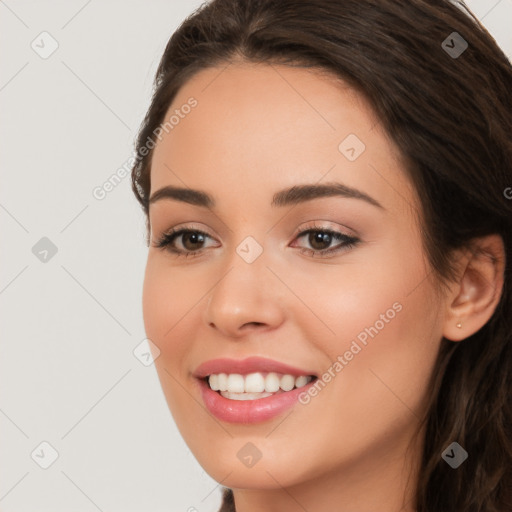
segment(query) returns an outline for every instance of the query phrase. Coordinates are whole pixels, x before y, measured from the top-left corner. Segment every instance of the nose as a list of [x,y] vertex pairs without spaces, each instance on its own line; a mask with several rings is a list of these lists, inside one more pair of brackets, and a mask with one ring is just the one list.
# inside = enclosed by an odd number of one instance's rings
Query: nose
[[216,330],[224,336],[234,339],[239,339],[246,336],[249,332],[272,330],[279,327],[285,319],[285,299],[283,290],[278,287],[280,283],[272,271],[267,268],[265,259],[262,254],[255,262],[247,263],[235,253],[228,263],[228,268],[211,292],[204,313],[204,320],[211,328]]

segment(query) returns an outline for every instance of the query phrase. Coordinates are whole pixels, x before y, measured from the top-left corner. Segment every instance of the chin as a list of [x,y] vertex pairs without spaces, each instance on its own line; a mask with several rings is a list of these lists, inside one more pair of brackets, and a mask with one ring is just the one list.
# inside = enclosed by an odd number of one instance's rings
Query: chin
[[289,468],[277,468],[272,465],[264,465],[263,461],[259,461],[256,466],[249,468],[244,468],[239,465],[234,464],[218,465],[213,466],[212,464],[208,463],[202,466],[209,475],[223,486],[231,488],[262,490],[280,489],[284,487],[290,487],[301,483],[302,479],[297,476],[299,475],[290,474]]
[[[296,449],[293,457],[294,450],[284,447],[278,453],[275,448],[262,446],[262,442],[255,439],[253,447],[246,436],[242,438],[234,438],[224,443],[216,444],[217,450],[213,453],[210,446],[189,446],[196,459],[206,472],[215,480],[225,487],[249,489],[276,489],[298,485],[308,479],[307,469],[304,465],[304,459]],[[261,447],[261,458],[257,459],[256,444]],[[256,458],[244,460],[251,452]],[[291,455],[287,457],[282,455],[286,453]],[[270,455],[265,456],[264,451]]]

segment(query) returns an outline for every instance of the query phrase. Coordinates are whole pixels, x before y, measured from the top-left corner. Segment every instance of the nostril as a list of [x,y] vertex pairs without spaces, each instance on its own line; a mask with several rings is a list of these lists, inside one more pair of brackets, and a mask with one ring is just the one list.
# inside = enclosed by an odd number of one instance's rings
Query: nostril
[[258,326],[263,326],[266,324],[259,322],[249,322],[245,324],[241,327],[244,328],[249,326],[253,326],[260,327]]

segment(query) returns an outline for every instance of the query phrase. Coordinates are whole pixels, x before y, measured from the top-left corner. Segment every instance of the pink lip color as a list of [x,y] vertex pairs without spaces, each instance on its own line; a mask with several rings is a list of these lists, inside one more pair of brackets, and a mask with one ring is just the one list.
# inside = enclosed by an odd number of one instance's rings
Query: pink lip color
[[222,397],[218,392],[211,390],[207,382],[202,379],[207,376],[214,373],[238,373],[243,375],[254,372],[273,372],[298,376],[302,375],[307,376],[315,374],[313,372],[305,371],[271,360],[257,357],[252,357],[241,361],[229,359],[220,359],[209,361],[199,366],[195,373],[199,385],[202,398],[208,411],[219,419],[226,422],[248,424],[260,422],[274,418],[297,403],[299,395],[308,389],[315,382],[313,381],[302,387],[286,392],[281,392],[265,398],[244,401],[238,400],[232,400]]
[[262,422],[275,417],[298,402],[298,396],[309,388],[314,383],[311,382],[301,388],[297,388],[287,392],[280,393],[261,399],[241,401],[242,400],[232,400],[222,397],[218,392],[211,390],[208,384],[204,381],[198,381],[202,397],[206,407],[210,413],[219,419],[226,422],[248,424]]
[[228,358],[211,360],[204,363],[199,366],[194,373],[195,377],[202,378],[212,374],[225,373],[236,373],[244,375],[249,373],[258,372],[274,372],[284,374],[290,374],[296,376],[300,376],[317,375],[313,372],[293,367],[273,360],[260,357],[250,357],[242,360],[226,359]]

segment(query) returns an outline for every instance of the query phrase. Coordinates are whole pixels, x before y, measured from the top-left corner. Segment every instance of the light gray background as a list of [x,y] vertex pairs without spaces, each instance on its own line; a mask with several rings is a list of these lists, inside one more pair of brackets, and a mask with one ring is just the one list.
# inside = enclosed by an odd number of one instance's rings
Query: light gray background
[[[101,201],[93,197],[92,190],[103,183],[133,155],[133,141],[149,102],[154,73],[167,40],[182,20],[203,2],[196,0],[111,0],[33,1],[0,0],[0,38],[1,64],[0,87],[1,170],[0,209],[2,244],[0,271],[0,305],[2,312],[2,336],[0,346],[0,512],[69,512],[120,511],[215,512],[220,502],[219,487],[200,467],[180,437],[169,412],[153,366],[146,366],[132,353],[145,337],[141,308],[141,292],[147,248],[144,243],[144,217],[131,191],[129,175]],[[508,54],[512,56],[512,0],[471,0],[467,2]],[[42,263],[31,250],[42,237],[48,237],[59,251]],[[33,42],[48,51],[51,41],[38,36],[46,30],[60,45],[52,55],[44,60],[30,47]],[[51,450],[41,442],[47,441],[59,454],[48,470],[39,466],[50,460]]]

